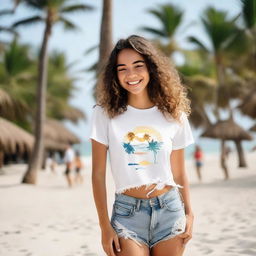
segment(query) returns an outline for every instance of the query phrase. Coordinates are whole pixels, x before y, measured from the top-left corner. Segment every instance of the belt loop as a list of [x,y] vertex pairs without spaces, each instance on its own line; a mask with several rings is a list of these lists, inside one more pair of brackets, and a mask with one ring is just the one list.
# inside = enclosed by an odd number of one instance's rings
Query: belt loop
[[136,211],[139,211],[140,209],[141,200],[139,199],[137,199],[136,202]]

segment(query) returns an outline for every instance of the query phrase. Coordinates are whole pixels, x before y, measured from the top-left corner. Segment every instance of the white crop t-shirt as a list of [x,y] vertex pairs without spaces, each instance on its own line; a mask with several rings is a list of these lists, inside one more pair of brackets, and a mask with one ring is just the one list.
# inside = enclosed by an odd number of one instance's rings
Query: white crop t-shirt
[[181,124],[171,117],[168,121],[156,105],[148,109],[140,109],[127,105],[127,111],[113,118],[109,118],[104,109],[98,105],[94,105],[90,128],[90,139],[93,139],[107,146],[109,151],[110,165],[116,188],[116,193],[121,193],[128,189],[138,187],[145,185],[157,184],[153,190],[157,189],[161,189],[166,185],[182,187],[174,181],[171,169],[170,159],[170,155],[173,150],[184,148],[194,142],[193,136],[191,130],[188,119],[184,111],[181,114]]

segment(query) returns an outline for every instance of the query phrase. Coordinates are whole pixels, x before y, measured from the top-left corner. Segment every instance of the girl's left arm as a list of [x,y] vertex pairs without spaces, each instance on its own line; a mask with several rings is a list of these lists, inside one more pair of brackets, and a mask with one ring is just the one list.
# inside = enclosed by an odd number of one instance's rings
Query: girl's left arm
[[180,191],[183,198],[185,210],[186,220],[186,227],[185,232],[179,235],[183,240],[183,246],[185,246],[188,241],[192,238],[192,233],[194,218],[194,216],[190,201],[189,186],[188,180],[185,169],[184,149],[180,149],[176,150],[173,150],[170,157],[172,171],[175,183],[180,185],[184,187],[180,190]]
[[193,216],[193,213],[190,201],[189,186],[189,184],[185,169],[184,149],[181,149],[177,150],[173,150],[170,157],[172,172],[174,179],[175,183],[180,185],[184,187],[180,190],[184,201],[185,211],[186,215],[190,215]]

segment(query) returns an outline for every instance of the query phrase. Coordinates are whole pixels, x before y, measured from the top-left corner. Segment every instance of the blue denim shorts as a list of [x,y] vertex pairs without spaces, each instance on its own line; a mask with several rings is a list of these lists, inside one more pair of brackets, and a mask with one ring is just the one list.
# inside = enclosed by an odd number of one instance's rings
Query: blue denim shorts
[[151,248],[159,242],[175,237],[175,236],[185,232],[186,223],[186,219],[184,207],[184,203],[178,188],[173,186],[168,192],[152,198],[146,199],[142,199],[129,196],[122,194],[115,194],[115,200],[113,206],[111,221],[111,224],[119,237],[128,238],[134,240],[138,245],[144,244]]

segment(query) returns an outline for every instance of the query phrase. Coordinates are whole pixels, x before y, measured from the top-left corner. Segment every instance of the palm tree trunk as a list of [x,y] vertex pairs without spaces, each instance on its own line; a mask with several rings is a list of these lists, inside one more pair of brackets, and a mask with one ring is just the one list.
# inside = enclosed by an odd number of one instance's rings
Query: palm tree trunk
[[4,153],[1,149],[0,151],[0,170],[3,166],[4,158]]
[[215,106],[214,113],[216,117],[217,121],[221,120],[220,119],[219,109],[218,105],[219,99],[218,100],[219,91],[219,87],[222,86],[223,82],[223,72],[220,58],[216,53],[215,55],[215,63],[216,73],[217,81],[218,81],[214,96],[215,97],[214,102],[215,100]]
[[99,59],[98,66],[98,70],[99,72],[110,54],[111,51],[113,46],[112,33],[112,0],[103,0],[103,8],[101,24],[100,40]]
[[[99,55],[99,60],[97,66],[96,74],[97,78],[98,78],[101,71],[104,66],[104,64],[107,60],[109,56],[113,46],[112,33],[112,0],[103,0],[103,6],[101,24],[100,36]],[[97,82],[96,85],[93,90],[93,95],[96,100],[97,90]]]
[[48,42],[51,32],[51,20],[50,15],[48,15],[45,28],[43,40],[40,52],[38,69],[38,73],[37,94],[36,92],[37,98],[37,102],[35,122],[35,128],[34,132],[35,136],[35,140],[31,157],[29,163],[28,169],[23,178],[22,183],[36,184],[37,172],[41,167],[42,163],[44,145],[43,132],[43,127],[45,119],[46,98],[47,82],[47,73],[48,61],[47,50]]
[[238,155],[239,163],[238,167],[247,167],[247,166],[244,153],[241,140],[236,140],[234,141],[235,143]]
[[223,170],[224,174],[224,176],[225,180],[229,179],[229,173],[228,168],[226,162],[226,155],[225,144],[225,140],[221,140],[221,166]]

